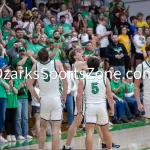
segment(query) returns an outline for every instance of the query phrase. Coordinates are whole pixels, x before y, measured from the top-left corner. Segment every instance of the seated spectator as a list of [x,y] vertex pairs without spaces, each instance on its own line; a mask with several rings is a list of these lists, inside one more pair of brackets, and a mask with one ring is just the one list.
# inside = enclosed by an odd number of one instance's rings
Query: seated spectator
[[21,12],[22,11],[17,11],[16,14],[16,18],[20,28],[21,27],[23,26],[23,21],[22,21],[24,13],[23,16]]
[[15,138],[16,132],[16,117],[18,105],[18,101],[17,96],[19,87],[17,83],[12,79],[11,80],[12,73],[11,75],[11,70],[8,68],[7,67],[4,71],[4,75],[6,79],[6,82],[9,86],[10,87],[9,90],[7,90],[6,108],[6,113],[5,128],[7,137],[7,141],[10,142],[16,142],[16,136]]
[[146,21],[149,26],[150,29],[150,16],[147,16],[146,19]]
[[1,113],[0,118],[0,143],[7,143],[8,141],[2,137],[2,135],[5,123],[5,119],[6,105],[6,101],[7,95],[6,91],[10,89],[10,87],[9,86],[3,78],[0,78],[0,115]]
[[[133,74],[130,72],[129,72],[127,77],[127,81],[125,85],[125,89],[126,87],[125,92],[125,99],[124,99],[130,107],[131,105],[133,109],[134,107],[133,112],[136,118],[136,120],[143,120],[142,116],[141,118],[139,114],[138,106],[137,102],[134,96],[134,87],[133,78]],[[143,101],[143,99],[141,96],[141,101]]]
[[46,25],[50,25],[51,24],[50,19],[52,16],[51,11],[50,10],[46,10],[45,17],[43,20],[45,26]]
[[44,35],[44,28],[43,28],[41,23],[37,23],[36,25],[35,23],[34,33],[37,33],[40,37],[43,33]]
[[33,54],[34,58],[37,58],[37,55],[39,51],[43,48],[39,43],[39,35],[37,33],[33,33],[32,36],[32,44],[28,44],[27,51],[29,51],[33,52],[34,56]]
[[144,33],[143,33],[145,37],[149,36],[150,35],[150,31],[149,27],[145,27],[144,29]]
[[43,48],[47,48],[48,47],[47,38],[47,37],[44,33],[42,36],[41,34],[39,41],[39,46],[40,44]]
[[19,87],[18,92],[18,105],[16,119],[16,134],[17,140],[33,139],[32,138],[32,136],[29,136],[28,133],[28,93],[26,85],[26,81],[24,77],[23,78],[24,70],[23,66],[22,66],[18,64],[16,68],[17,73],[17,77],[14,81],[18,84]]
[[[113,76],[113,78],[110,84],[111,86],[112,91],[119,99],[124,105],[124,109],[129,121],[132,122],[134,122],[134,118],[133,120],[132,115],[129,108],[127,103],[124,99],[125,87],[126,82],[123,78],[123,80],[120,80],[120,76],[118,74],[117,76]],[[126,123],[129,122],[125,120],[124,122],[124,117],[122,121],[122,118],[121,121]]]
[[143,17],[144,17],[143,13],[139,12],[137,15],[137,21],[136,26],[139,27],[143,28],[144,27],[149,27],[149,26],[146,21],[143,21]]

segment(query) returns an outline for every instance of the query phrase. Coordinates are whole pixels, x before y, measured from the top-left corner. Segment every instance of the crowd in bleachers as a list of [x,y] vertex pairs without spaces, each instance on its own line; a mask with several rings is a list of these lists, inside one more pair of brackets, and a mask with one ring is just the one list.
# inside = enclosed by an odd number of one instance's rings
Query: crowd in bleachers
[[[36,121],[35,125],[32,129],[33,136],[37,136],[40,128],[40,118],[39,114],[40,110],[40,104],[36,100],[28,91],[26,84],[27,80],[23,75],[30,73],[33,65],[38,62],[38,52],[43,48],[49,52],[49,58],[52,60],[58,60],[63,63],[65,70],[68,74],[72,69],[72,65],[75,58],[70,55],[72,52],[79,49],[83,55],[84,61],[87,61],[88,57],[93,56],[99,57],[101,60],[100,68],[103,72],[107,71],[111,72],[112,76],[108,74],[115,103],[115,112],[112,118],[112,124],[118,124],[144,120],[142,116],[146,112],[139,112],[136,100],[134,96],[134,74],[130,72],[127,79],[126,73],[130,70],[134,72],[136,67],[143,61],[148,59],[146,49],[150,44],[150,16],[145,16],[140,12],[134,16],[129,16],[130,7],[127,7],[123,1],[119,0],[114,0],[110,2],[108,11],[105,11],[107,7],[104,0],[100,1],[100,6],[96,6],[96,0],[91,0],[90,2],[77,0],[48,0],[46,4],[35,0],[1,0],[0,13],[0,69],[1,73],[0,82],[0,143],[9,142],[19,140],[32,139],[33,137],[29,135],[28,118],[34,116]],[[68,113],[68,127],[72,124],[74,116],[74,102],[73,93],[77,90],[73,77],[68,81],[68,92],[65,106]],[[115,78],[113,75],[115,71],[119,71],[122,73]],[[38,94],[40,90],[38,84],[38,83],[35,83],[35,89]],[[5,129],[7,135],[6,139],[1,135]],[[84,120],[81,126],[85,129]],[[16,79],[11,77],[16,74]],[[143,101],[142,94],[141,95],[141,102]]]

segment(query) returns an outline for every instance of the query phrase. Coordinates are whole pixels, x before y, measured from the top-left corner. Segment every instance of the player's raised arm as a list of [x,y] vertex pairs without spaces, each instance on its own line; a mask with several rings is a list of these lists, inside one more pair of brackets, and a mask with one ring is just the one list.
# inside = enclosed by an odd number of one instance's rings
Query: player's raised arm
[[62,97],[65,103],[66,99],[68,88],[68,83],[65,71],[64,70],[62,63],[58,60],[56,60],[56,68],[58,72],[61,79],[62,79],[63,85],[63,95]]
[[106,93],[108,101],[111,111],[112,112],[110,112],[113,117],[114,111],[114,103],[112,94],[110,86],[110,82],[107,78],[106,80]]
[[35,76],[34,72],[36,71],[36,64],[34,64],[32,68],[31,77],[32,78],[28,79],[27,84],[27,88],[30,92],[32,96],[36,98],[39,103],[40,101],[40,99],[35,90],[33,87],[33,85],[35,81]]
[[[134,94],[138,104],[138,108],[140,111],[144,111],[144,107],[141,103],[140,98],[140,89],[141,77],[139,75],[141,74],[137,74],[135,77],[134,86],[135,87],[134,90]],[[139,64],[136,69],[136,71],[143,73],[142,72],[142,64]]]
[[83,80],[79,80],[78,85],[77,93],[78,93],[76,97],[76,102],[78,115],[80,115],[82,113],[80,108],[81,108],[82,99],[83,91]]

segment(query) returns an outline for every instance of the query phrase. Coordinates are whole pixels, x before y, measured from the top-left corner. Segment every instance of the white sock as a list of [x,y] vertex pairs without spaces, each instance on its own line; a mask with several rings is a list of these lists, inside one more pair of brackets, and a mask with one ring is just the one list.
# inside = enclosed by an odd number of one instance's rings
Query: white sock
[[71,148],[71,146],[69,146],[65,145],[66,150],[67,149]]

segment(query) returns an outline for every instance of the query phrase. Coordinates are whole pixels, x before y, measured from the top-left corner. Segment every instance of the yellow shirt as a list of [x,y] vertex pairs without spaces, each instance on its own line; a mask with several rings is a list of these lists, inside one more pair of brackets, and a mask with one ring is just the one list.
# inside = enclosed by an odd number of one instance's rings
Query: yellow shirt
[[120,38],[119,42],[124,45],[127,51],[129,57],[130,55],[130,40],[128,35],[120,35],[119,38]]
[[[146,46],[147,45],[143,45],[141,49],[142,53],[147,51],[146,50],[146,48],[145,50]],[[148,56],[143,58],[146,60],[148,60]]]
[[139,22],[139,20],[136,24],[137,27],[149,27],[149,26],[146,21]]

